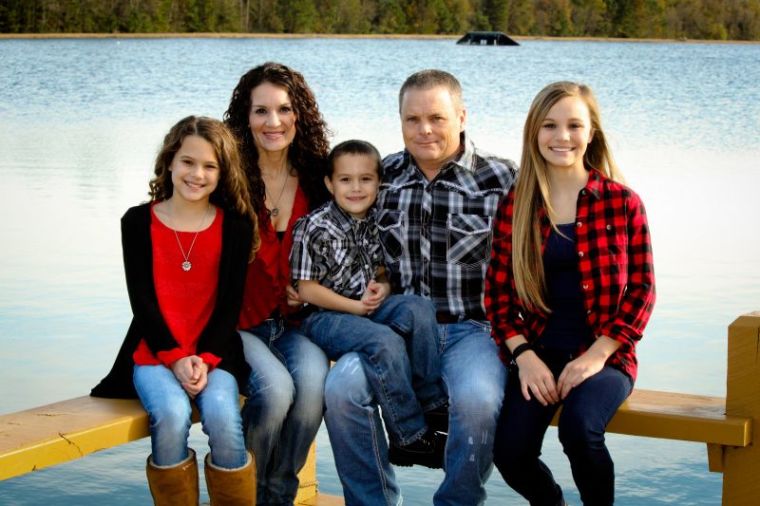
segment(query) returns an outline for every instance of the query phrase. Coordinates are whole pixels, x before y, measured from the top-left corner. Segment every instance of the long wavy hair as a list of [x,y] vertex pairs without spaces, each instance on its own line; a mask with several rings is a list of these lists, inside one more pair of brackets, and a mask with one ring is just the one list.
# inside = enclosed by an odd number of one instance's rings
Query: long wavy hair
[[216,188],[211,194],[209,199],[214,205],[226,210],[235,212],[251,220],[254,231],[250,259],[252,260],[259,247],[258,220],[251,201],[247,178],[242,167],[237,140],[227,127],[219,120],[207,117],[187,116],[174,125],[166,135],[155,162],[154,177],[149,183],[149,195],[152,201],[162,201],[170,198],[174,190],[170,169],[173,159],[180,149],[185,138],[194,135],[204,139],[212,145],[220,170],[220,177]]
[[550,84],[540,91],[531,104],[523,130],[523,144],[520,169],[515,188],[512,236],[512,269],[518,296],[529,311],[539,309],[549,313],[545,298],[545,275],[543,267],[540,210],[545,210],[553,228],[557,230],[555,215],[550,203],[550,186],[547,163],[539,151],[538,136],[543,122],[552,107],[565,97],[580,97],[587,106],[590,117],[592,137],[584,155],[583,162],[586,169],[596,169],[612,180],[623,181],[622,175],[613,159],[601,122],[598,104],[591,89],[584,84],[563,81]]
[[234,90],[227,110],[223,117],[226,124],[233,132],[239,141],[243,162],[250,186],[253,206],[260,217],[266,216],[265,197],[265,187],[258,162],[259,155],[249,124],[252,90],[261,84],[267,82],[286,90],[296,115],[296,131],[294,139],[288,150],[288,160],[297,173],[300,188],[306,195],[310,208],[314,209],[331,198],[324,184],[324,176],[326,172],[326,160],[329,150],[328,137],[330,133],[320,112],[314,94],[306,83],[302,74],[282,64],[271,62],[267,62],[252,69],[242,76]]

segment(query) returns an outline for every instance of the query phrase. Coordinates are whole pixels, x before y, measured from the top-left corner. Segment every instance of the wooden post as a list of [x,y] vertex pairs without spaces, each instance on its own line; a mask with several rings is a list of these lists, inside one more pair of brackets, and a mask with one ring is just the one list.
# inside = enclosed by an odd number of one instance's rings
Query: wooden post
[[[729,326],[728,339],[726,414],[730,416],[740,416],[752,418],[753,433],[757,434],[760,420],[760,312],[754,312],[740,317]],[[760,443],[756,441],[746,447],[724,447],[723,462],[723,506],[756,504],[760,504],[760,480],[757,475],[760,471]]]

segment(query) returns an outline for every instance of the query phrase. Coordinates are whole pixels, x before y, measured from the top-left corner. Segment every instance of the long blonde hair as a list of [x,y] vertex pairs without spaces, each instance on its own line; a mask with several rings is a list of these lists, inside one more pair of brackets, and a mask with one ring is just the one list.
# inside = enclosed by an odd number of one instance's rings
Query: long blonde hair
[[155,162],[154,177],[149,184],[151,201],[159,201],[166,200],[172,196],[173,190],[170,167],[185,138],[191,135],[199,136],[209,142],[213,148],[220,168],[220,179],[217,187],[210,196],[211,203],[226,210],[233,211],[249,219],[253,226],[253,240],[250,256],[251,261],[260,245],[257,216],[251,203],[248,181],[242,166],[236,138],[222,122],[212,118],[200,116],[188,116],[176,123],[166,135]]
[[565,97],[580,97],[588,107],[593,135],[582,160],[586,169],[595,169],[614,181],[622,181],[622,175],[612,157],[601,123],[598,104],[591,89],[586,85],[565,81],[551,83],[541,90],[533,100],[527,116],[523,132],[523,145],[520,169],[515,188],[512,228],[512,262],[513,276],[518,296],[527,310],[532,311],[540,310],[550,312],[545,299],[545,278],[542,255],[541,209],[545,210],[553,228],[557,228],[550,202],[550,186],[547,165],[539,150],[538,135],[543,122],[552,107]]

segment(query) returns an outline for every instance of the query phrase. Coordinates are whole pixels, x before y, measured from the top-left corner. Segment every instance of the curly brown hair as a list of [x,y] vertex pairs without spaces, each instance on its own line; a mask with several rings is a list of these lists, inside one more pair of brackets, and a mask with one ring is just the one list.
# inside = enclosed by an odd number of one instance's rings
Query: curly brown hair
[[251,220],[253,227],[253,241],[250,258],[252,260],[260,245],[257,214],[252,206],[248,182],[241,164],[240,153],[237,140],[230,130],[221,121],[211,118],[199,116],[187,116],[174,125],[166,135],[162,146],[156,158],[154,177],[149,183],[149,195],[152,201],[162,201],[170,198],[174,191],[170,168],[175,155],[180,149],[185,138],[192,135],[203,138],[211,144],[220,167],[220,178],[217,186],[210,196],[210,202],[226,211],[235,212]]
[[329,150],[328,137],[330,133],[320,112],[313,93],[306,83],[302,74],[282,64],[271,62],[267,62],[252,69],[242,76],[234,90],[228,108],[223,117],[225,123],[236,136],[240,144],[243,162],[250,186],[253,206],[255,210],[262,218],[266,215],[265,198],[265,188],[258,162],[258,152],[249,125],[252,90],[261,84],[267,82],[286,90],[297,117],[295,137],[288,150],[288,158],[291,165],[297,172],[300,188],[306,195],[310,208],[314,209],[329,199],[330,195],[325,186],[326,160]]

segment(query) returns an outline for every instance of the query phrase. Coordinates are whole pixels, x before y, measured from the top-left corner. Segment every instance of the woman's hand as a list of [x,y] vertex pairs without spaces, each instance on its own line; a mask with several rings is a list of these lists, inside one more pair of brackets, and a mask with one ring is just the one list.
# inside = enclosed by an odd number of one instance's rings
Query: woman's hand
[[526,400],[530,400],[530,394],[532,393],[536,400],[545,406],[559,402],[559,396],[557,386],[552,373],[543,361],[537,356],[533,350],[527,350],[521,354],[516,360],[517,363],[522,394]]
[[558,379],[557,387],[560,393],[561,399],[565,399],[572,389],[583,383],[586,379],[596,374],[601,371],[609,357],[618,349],[621,343],[605,336],[599,336],[584,354],[566,364]]
[[299,307],[303,305],[304,301],[300,297],[298,293],[292,286],[288,285],[286,288],[287,305],[290,307]]

